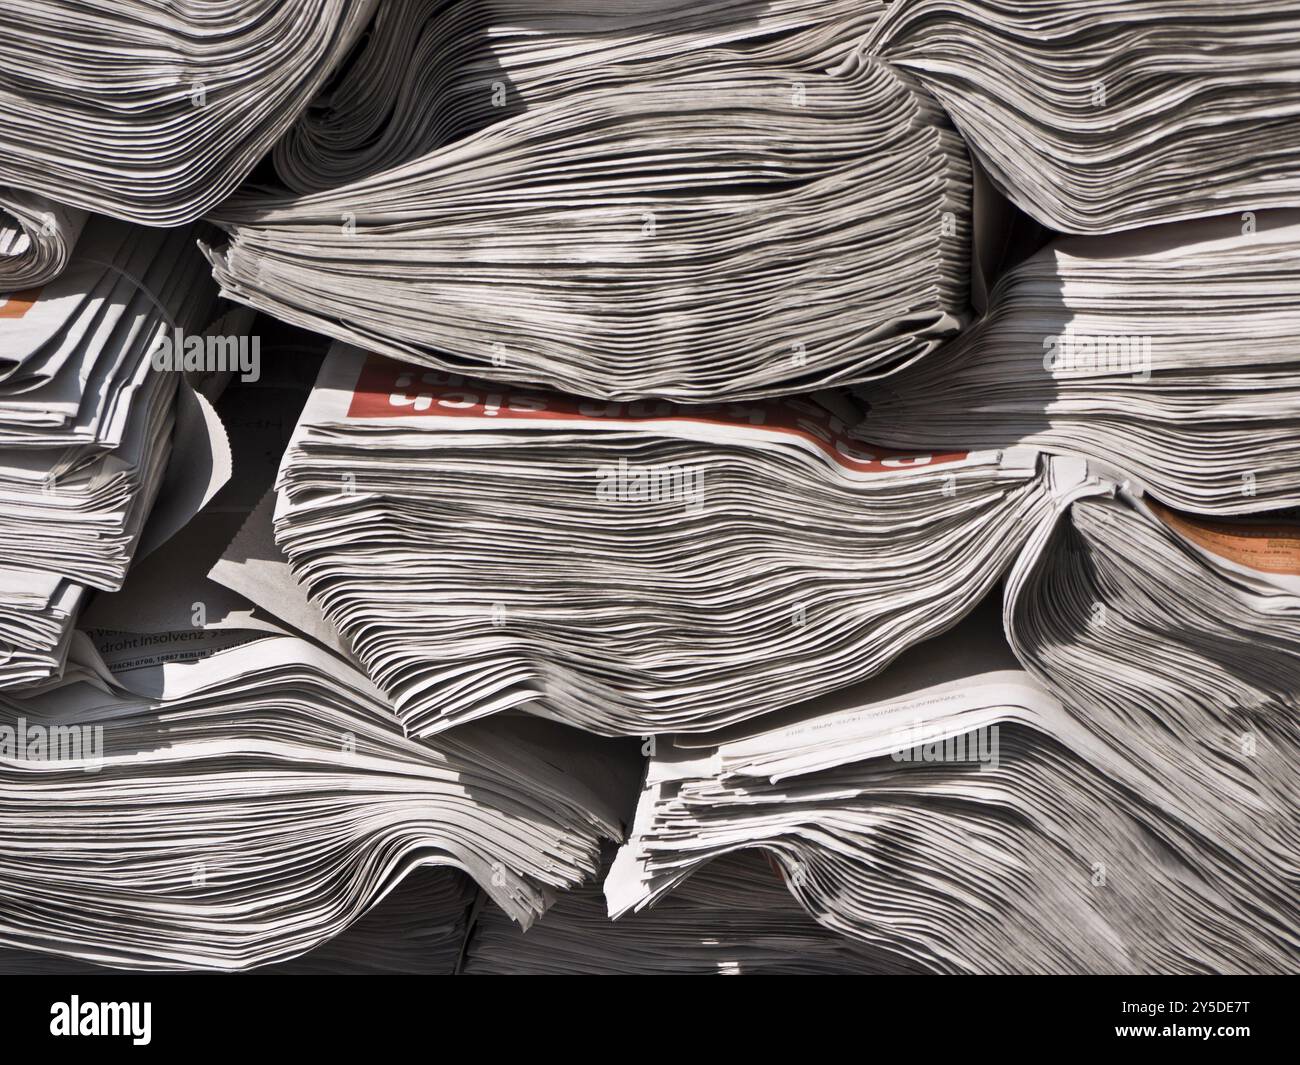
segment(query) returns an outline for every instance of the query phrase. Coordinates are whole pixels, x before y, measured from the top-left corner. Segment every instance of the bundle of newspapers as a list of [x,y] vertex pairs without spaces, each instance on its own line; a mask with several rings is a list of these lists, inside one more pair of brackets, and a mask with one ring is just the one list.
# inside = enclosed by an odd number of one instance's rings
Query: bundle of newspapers
[[[263,974],[298,975],[450,975],[459,971],[477,895],[472,881],[459,870],[443,866],[426,866],[414,871],[381,900],[338,935],[290,960],[265,965],[253,971]],[[115,970],[114,966],[98,964],[75,957],[0,946],[0,970],[8,974],[54,975],[102,975]],[[185,971],[204,972],[205,968],[197,967]]]
[[1058,239],[1007,273],[994,287],[987,316],[934,356],[861,391],[871,410],[864,426],[872,438],[895,447],[1024,447],[1086,455],[1121,469],[1168,505],[1202,513],[1243,513],[1292,506],[1300,497],[1300,367],[1293,336],[1300,309],[1300,211],[1244,213],[1169,225],[1114,236]]
[[87,220],[86,212],[54,202],[36,194],[14,189],[0,189],[0,291],[7,293],[24,292],[54,279],[67,267],[72,250]]
[[[589,736],[535,719],[486,723],[429,744],[403,736],[393,715],[364,676],[323,650],[292,636],[265,635],[190,661],[142,649],[111,673],[87,638],[62,678],[21,699],[0,698],[0,731],[22,747],[0,763],[0,895],[21,902],[0,912],[0,945],[112,965],[150,969],[238,969],[297,957],[344,930],[421,867],[451,866],[465,871],[514,920],[531,924],[555,892],[595,874],[602,840],[621,839],[623,791]],[[32,819],[32,797],[40,794],[41,817]]]
[[936,98],[999,186],[1022,208],[1054,230],[1070,233],[1113,232],[1237,209],[1299,206],[1300,90],[1293,76],[1300,53],[1300,10],[1288,0],[1020,0],[911,0],[892,4],[860,46],[861,54],[907,73]]
[[538,923],[525,933],[494,909],[485,908],[478,913],[466,946],[461,971],[471,975],[670,975],[825,975],[840,974],[899,975],[923,971],[918,967],[821,926],[796,904],[771,863],[754,850],[727,855],[706,866],[652,910],[610,922],[601,890],[595,885],[565,893]]
[[[967,151],[931,98],[879,64],[834,71],[884,5],[672,3],[635,15],[638,5],[576,4],[572,14],[542,3],[393,4],[348,72],[282,144],[274,160],[291,192],[252,187],[224,203],[214,215],[230,237],[210,254],[223,294],[296,324],[414,363],[602,397],[632,399],[651,394],[688,401],[769,396],[873,377],[925,354],[968,321],[971,177]],[[680,12],[680,28],[647,36],[646,25]],[[444,60],[437,68],[403,66],[427,53]]]
[[220,459],[225,437],[207,402],[185,379],[184,345],[203,345],[215,294],[190,230],[142,230],[99,218],[86,227],[66,271],[43,287],[9,294],[0,308],[0,645],[0,687],[56,675],[66,654],[77,614],[91,588],[111,590],[120,586],[145,533],[151,507],[160,500],[148,535],[156,542],[202,504],[225,475]]
[[[1300,680],[1300,525],[1272,515],[1211,518],[1173,508],[1126,471],[1063,447],[917,453],[870,449],[844,397],[704,407],[583,401],[424,371],[336,345],[327,358],[284,457],[274,529],[294,574],[415,735],[455,735],[462,721],[519,709],[607,735],[641,735],[670,753],[652,757],[633,839],[607,885],[615,917],[657,901],[705,862],[748,846],[785,854],[794,895],[828,929],[862,940],[893,963],[934,971],[1146,972],[1287,970],[1300,878],[1300,734],[1293,707]],[[969,781],[972,815],[948,811],[968,776],[943,745],[910,778],[884,756],[937,743],[929,721],[904,745],[896,728],[859,749],[820,717],[805,729],[833,750],[817,771],[864,762],[862,781],[812,779],[809,800],[763,768],[772,790],[732,780],[712,750],[731,736],[765,735],[772,715],[818,715],[826,705],[878,726],[876,685],[911,677],[907,706],[942,707],[930,678],[954,659],[981,667],[1000,659],[1012,670],[974,714],[944,722],[936,739],[977,745],[986,724],[1004,730],[1008,765]],[[1168,862],[1200,869],[1198,880],[1174,876],[1164,899],[1131,870]],[[867,837],[915,818],[897,842],[855,842],[832,825],[862,814]],[[861,848],[869,870],[915,848],[916,864],[878,875],[842,865],[844,847]],[[927,913],[947,913],[967,904],[974,942],[952,946],[947,916],[926,928]],[[969,897],[948,885],[947,861],[995,885]],[[1258,907],[1266,916],[1246,942],[1214,931]],[[1005,605],[961,623],[954,635],[926,643],[999,590]],[[1129,870],[1128,891],[1097,895],[1089,879]],[[1029,886],[1018,884],[1021,851],[1038,855]],[[1263,454],[1260,469],[1284,475],[1291,456]],[[972,672],[952,676],[950,689],[984,691]],[[964,647],[1005,627],[1011,645]],[[1045,837],[1017,835],[1027,817]],[[983,807],[1004,804],[1005,823]],[[1250,497],[1259,512],[1278,500]]]
[[1300,12],[1292,0],[195,0],[20,0],[0,14],[0,972],[66,975],[114,972],[318,974],[1175,974],[1300,972]]
[[375,8],[375,0],[243,0],[239,3],[158,4],[143,0],[21,0],[0,10],[0,185],[42,194],[57,202],[145,224],[173,226],[193,221],[226,197],[297,117],[359,35]]
[[[1224,834],[1202,810],[1180,819],[1150,786],[1165,765],[1108,743],[1018,666],[997,635],[996,620],[976,616],[940,640],[911,652],[877,679],[739,727],[704,736],[672,737],[651,759],[633,833],[604,883],[610,911],[615,917],[648,905],[709,861],[745,847],[770,853],[789,889],[820,923],[900,960],[937,972],[1240,972],[1293,970],[1295,945],[1295,876],[1277,877],[1255,839]],[[1280,800],[1284,820],[1297,783],[1293,769]],[[1248,775],[1263,778],[1279,765],[1273,759]],[[1278,807],[1259,805],[1261,821]]]
[[389,698],[407,730],[421,736],[516,706],[610,736],[713,728],[865,678],[909,645],[951,625],[996,582],[1035,523],[1047,519],[1053,508],[1038,454],[1024,450],[929,454],[874,451],[851,438],[840,416],[811,400],[681,407],[665,402],[588,402],[424,371],[340,345],[331,351],[284,457],[275,534],[298,578]]
[[404,163],[540,104],[596,86],[616,86],[678,69],[693,52],[706,52],[710,61],[747,58],[815,71],[840,63],[885,10],[884,0],[688,0],[657,0],[655,4],[615,3],[598,0],[384,0],[354,55],[273,148],[276,172],[288,187],[299,193],[327,190]]

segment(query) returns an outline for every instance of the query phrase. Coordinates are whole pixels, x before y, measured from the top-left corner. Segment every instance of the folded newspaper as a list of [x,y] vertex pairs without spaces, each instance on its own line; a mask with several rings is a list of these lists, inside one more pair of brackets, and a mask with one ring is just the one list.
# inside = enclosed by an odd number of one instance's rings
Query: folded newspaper
[[[458,870],[446,867],[427,867],[415,871],[344,931],[293,959],[262,966],[252,971],[261,974],[288,975],[451,975],[458,970],[470,925],[470,917],[476,893],[471,880]],[[63,955],[0,947],[0,970],[7,975],[103,975],[113,969]]]
[[[0,909],[0,945],[118,967],[153,969],[242,969],[297,957],[346,929],[420,867],[462,868],[515,920],[528,925],[547,907],[554,891],[579,883],[599,870],[600,841],[621,839],[628,780],[593,738],[531,717],[467,727],[433,744],[405,738],[377,689],[339,658],[294,636],[273,636],[218,648],[200,660],[145,645],[117,657],[112,673],[84,635],[64,677],[19,700],[0,694],[0,734],[22,749],[0,760],[0,894],[16,903]],[[207,639],[196,629],[188,642]]]
[[681,407],[659,401],[628,404],[581,400],[461,379],[334,346],[282,462],[274,534],[294,573],[392,703],[407,730],[422,736],[515,706],[607,735],[707,730],[828,691],[872,674],[909,645],[950,626],[995,584],[1035,525],[1049,518],[1054,506],[1038,455],[1022,451],[900,453],[876,450],[849,436],[840,418],[811,400]]
[[324,191],[407,162],[513,115],[595,85],[610,87],[660,75],[706,54],[713,63],[738,58],[818,71],[841,61],[885,10],[885,0],[675,0],[612,3],[605,0],[384,0],[353,56],[274,146],[275,171],[296,193]]
[[886,445],[904,448],[1027,447],[1086,455],[1124,471],[1168,506],[1204,513],[1245,513],[1300,505],[1300,363],[1294,328],[1300,309],[1300,211],[1279,211],[1220,216],[1119,235],[1059,239],[1006,274],[992,290],[989,313],[955,341],[913,366],[861,391],[870,408],[863,431]]
[[41,288],[0,296],[0,687],[34,681],[57,673],[67,650],[75,617],[91,589],[119,588],[134,555],[155,546],[205,503],[227,475],[225,435],[207,399],[188,383],[181,356],[186,343],[204,347],[215,294],[190,230],[153,231],[97,218],[84,231],[67,270]]
[[1286,900],[1294,919],[1300,894],[1300,721],[1300,522],[1264,517],[1212,520],[1180,513],[1082,469],[1057,522],[1038,529],[1006,579],[1005,630],[1022,666],[1059,696],[1081,726],[1097,739],[1126,754],[1135,768],[1134,789],[1183,823],[1197,826],[1215,845],[1245,855],[1243,861],[1259,891]]
[[359,35],[375,7],[375,0],[243,0],[239,3],[162,5],[146,0],[17,0],[0,6],[0,185],[37,193],[63,204],[150,225],[173,226],[193,221],[226,197],[246,176],[303,109]]
[[1023,209],[1055,231],[1080,233],[1109,232],[1235,210],[1300,206],[1300,89],[1293,75],[1300,62],[1300,9],[1290,0],[1123,0],[912,0],[892,4],[860,46],[861,58],[906,73],[937,98],[998,186]]
[[908,654],[878,678],[765,719],[706,736],[658,737],[632,832],[604,883],[610,914],[617,918],[662,899],[708,862],[754,847],[770,854],[793,896],[823,925],[927,971],[979,973],[1287,972],[1295,967],[1297,894],[1281,890],[1274,870],[1254,864],[1250,847],[1203,824],[1169,817],[1129,783],[1136,773],[1161,774],[1163,764],[1141,765],[1144,752],[1103,745],[1000,646],[994,619],[975,615],[953,632]]
[[765,397],[872,378],[923,356],[970,319],[971,172],[966,151],[934,103],[878,64],[841,75],[719,51],[701,53],[661,74],[566,92],[388,169],[302,196],[251,188],[225,202],[213,215],[229,239],[208,253],[224,295],[281,319],[394,357],[447,370],[620,400],[653,395],[689,402]]
[[534,927],[523,933],[497,909],[481,908],[467,943],[462,972],[471,975],[817,975],[841,974],[898,975],[924,971],[905,961],[822,927],[799,908],[768,861],[754,853],[737,853],[708,864],[651,910],[611,923],[599,885],[583,886],[565,893]]
[[42,286],[55,278],[67,267],[71,253],[87,220],[86,212],[62,205],[36,194],[15,189],[0,188],[0,292],[19,293],[29,288]]

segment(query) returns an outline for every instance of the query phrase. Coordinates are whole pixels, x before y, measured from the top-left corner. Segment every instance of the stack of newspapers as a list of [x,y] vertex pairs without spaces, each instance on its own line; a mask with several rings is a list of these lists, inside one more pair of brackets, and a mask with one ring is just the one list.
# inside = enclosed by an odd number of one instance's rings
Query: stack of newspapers
[[376,6],[375,0],[249,0],[164,6],[145,0],[21,0],[0,10],[0,145],[0,184],[40,193],[54,201],[152,226],[174,226],[195,220],[226,197],[297,118],[359,36]]
[[568,92],[387,169],[307,194],[252,192],[235,196],[214,214],[229,240],[209,254],[223,294],[283,319],[389,355],[433,367],[615,399],[657,395],[688,401],[773,396],[873,377],[921,357],[968,321],[971,175],[966,149],[931,102],[878,64],[837,75],[723,53],[596,89]]
[[52,280],[66,269],[72,249],[87,221],[87,212],[46,199],[38,194],[14,189],[0,189],[0,285],[6,293],[23,292]]
[[[41,679],[60,671],[78,611],[92,588],[112,591],[120,587],[155,504],[162,510],[181,511],[205,482],[222,475],[213,465],[211,434],[221,435],[208,405],[179,369],[178,337],[202,340],[215,294],[196,249],[192,230],[143,230],[100,218],[87,227],[65,272],[44,286],[7,295],[0,313],[0,607],[0,687]],[[174,357],[167,369],[159,370],[166,347]],[[162,496],[172,467],[175,492]]]
[[321,974],[1260,974],[1300,972],[1300,89],[1300,12],[1285,0],[656,0],[269,0],[161,5],[143,0],[25,0],[0,14],[0,307],[0,971]]
[[[468,872],[503,911],[527,926],[543,912],[555,891],[580,883],[598,870],[601,841],[622,838],[619,806],[627,785],[592,737],[533,718],[487,723],[430,745],[406,736],[367,679],[326,652],[293,636],[266,636],[187,661],[143,652],[111,673],[88,640],[61,679],[22,699],[0,699],[0,729],[23,736],[23,757],[0,767],[0,867],[5,897],[25,900],[0,920],[0,943],[102,963],[160,969],[191,968],[239,969],[295,957],[343,931],[421,867],[451,866]],[[57,744],[59,757],[32,757],[31,746]],[[64,916],[73,910],[84,915],[70,932]],[[41,818],[30,816],[34,794],[41,795]],[[112,840],[113,862],[102,862],[104,842]]]
[[[975,614],[947,635],[908,654],[880,677],[748,724],[704,736],[673,736],[651,757],[632,838],[620,853],[604,885],[612,916],[645,908],[713,858],[750,846],[770,851],[792,893],[824,925],[907,962],[940,972],[1124,972],[1283,971],[1292,967],[1294,898],[1281,855],[1268,855],[1271,843],[1229,836],[1209,810],[1171,802],[1163,793],[1166,769],[1155,746],[1127,752],[1066,707],[1019,666],[998,635],[995,620]],[[1254,795],[1259,823],[1287,821],[1286,796]]]
[[666,402],[604,403],[469,381],[336,346],[329,355],[284,457],[275,534],[297,576],[389,697],[406,728],[421,735],[515,706],[608,735],[709,729],[832,689],[875,671],[911,643],[952,624],[994,584],[1034,525],[1052,514],[1044,461],[1029,450],[920,454],[877,451],[852,438],[841,418],[812,400],[679,406]]

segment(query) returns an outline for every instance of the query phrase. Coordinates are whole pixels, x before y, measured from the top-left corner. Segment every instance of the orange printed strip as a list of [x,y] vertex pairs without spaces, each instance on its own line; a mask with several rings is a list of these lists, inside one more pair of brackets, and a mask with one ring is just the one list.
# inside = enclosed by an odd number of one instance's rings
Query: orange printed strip
[[1253,524],[1195,518],[1173,511],[1150,499],[1151,508],[1169,528],[1188,541],[1220,557],[1262,573],[1300,576],[1300,525],[1275,523]]
[[349,418],[393,418],[434,415],[443,417],[508,421],[589,420],[592,424],[665,421],[750,427],[805,439],[843,467],[871,473],[915,466],[929,466],[966,459],[968,452],[936,454],[872,450],[870,446],[848,437],[832,415],[816,405],[800,400],[684,405],[653,399],[624,402],[597,400],[531,390],[507,384],[492,384],[434,370],[425,370],[371,354],[359,373],[347,414]]
[[0,294],[0,319],[13,319],[22,318],[38,299],[42,291],[42,287],[38,287],[7,294]]

